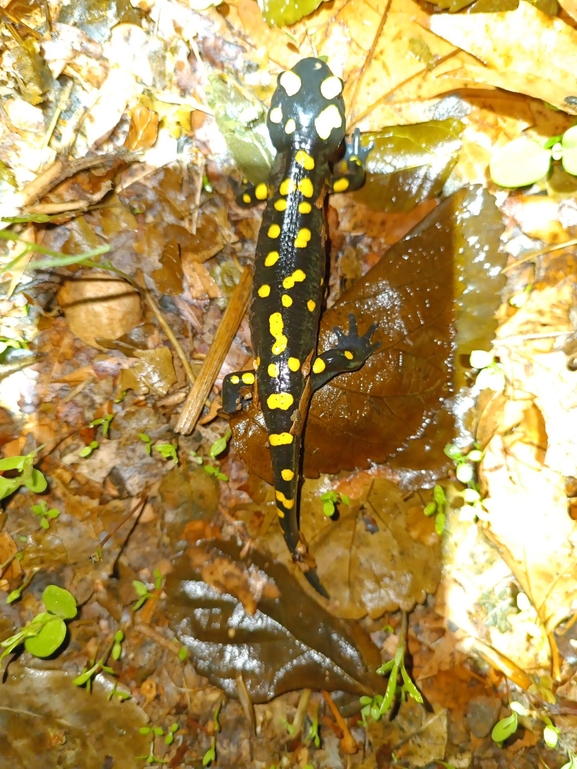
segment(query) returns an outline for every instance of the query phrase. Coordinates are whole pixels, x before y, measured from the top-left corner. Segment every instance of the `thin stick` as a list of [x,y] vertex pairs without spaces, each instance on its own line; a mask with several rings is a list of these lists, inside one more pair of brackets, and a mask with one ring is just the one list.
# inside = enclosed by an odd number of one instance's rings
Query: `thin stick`
[[247,308],[252,286],[252,273],[250,269],[245,268],[223,317],[202,367],[188,396],[176,426],[175,431],[182,434],[190,434],[195,427],[211,389],[224,361],[234,337]]
[[344,753],[348,755],[355,753],[358,749],[356,742],[345,720],[339,711],[328,692],[323,689],[322,694],[338,726],[342,732],[343,736],[341,739],[341,748]]
[[535,259],[548,253],[567,248],[577,245],[577,239],[573,239],[564,242],[550,245],[536,251],[529,252],[505,267],[501,270],[501,274],[505,274],[519,265]]

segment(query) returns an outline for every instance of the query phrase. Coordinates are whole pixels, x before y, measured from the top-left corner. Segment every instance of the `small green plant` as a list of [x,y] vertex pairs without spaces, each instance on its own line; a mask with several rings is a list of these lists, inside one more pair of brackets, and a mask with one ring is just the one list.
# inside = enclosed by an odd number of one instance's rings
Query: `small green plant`
[[476,386],[480,389],[490,389],[500,393],[505,389],[506,381],[504,372],[502,367],[495,359],[493,353],[480,350],[474,350],[470,356],[470,363],[471,367],[478,370],[479,372],[476,378]]
[[572,751],[568,751],[569,755],[569,761],[562,766],[561,769],[577,769],[577,756]]
[[[94,679],[101,673],[105,673],[111,676],[115,677],[116,673],[113,668],[106,664],[109,654],[116,662],[122,654],[122,643],[124,639],[124,634],[122,630],[117,630],[112,641],[99,659],[95,658],[91,659],[78,676],[73,680],[73,684],[79,687],[86,686],[87,691],[91,692]],[[132,698],[129,692],[117,688],[117,681],[108,695],[109,700],[115,697],[122,701]]]
[[146,453],[150,456],[152,453],[152,440],[147,434],[141,433],[139,434],[138,435],[139,439],[144,442],[145,446]]
[[[191,460],[195,463],[201,465],[206,462],[203,469],[206,473],[215,477],[219,480],[224,482],[228,481],[228,476],[221,472],[219,466],[209,463],[200,456],[198,455],[196,451],[190,451],[189,455]],[[230,430],[225,433],[225,435],[215,441],[211,446],[209,450],[209,457],[213,460],[226,449],[229,440],[231,436],[231,432]]]
[[0,500],[9,496],[22,486],[24,486],[35,493],[41,493],[45,491],[48,485],[45,476],[37,469],[33,466],[36,455],[40,448],[26,455],[7,457],[0,460],[0,473],[4,473],[10,471],[18,471],[18,475],[9,479],[3,475],[0,476]]
[[139,758],[145,760],[147,764],[164,764],[168,763],[167,761],[154,755],[154,745],[156,737],[164,737],[164,743],[167,747],[172,744],[174,740],[174,736],[178,730],[179,727],[177,723],[173,723],[165,733],[163,728],[157,726],[145,727],[141,727],[139,730],[140,734],[146,735],[151,734],[151,742],[148,756],[140,756]]
[[95,419],[91,421],[89,426],[92,427],[102,426],[102,431],[103,437],[107,437],[109,433],[111,421],[114,419],[115,414],[109,414],[104,417]]
[[329,518],[335,515],[337,506],[341,504],[348,506],[350,506],[350,499],[347,495],[340,492],[334,491],[331,490],[322,494],[319,499],[323,502],[323,514]]
[[306,737],[305,742],[311,741],[317,749],[320,748],[320,743],[319,724],[318,715],[315,715],[310,726]]
[[427,504],[424,510],[424,513],[427,517],[435,515],[435,530],[438,535],[441,536],[444,530],[446,522],[446,510],[447,500],[444,488],[437,484],[433,490],[433,500]]
[[114,635],[113,644],[112,648],[111,655],[114,661],[118,661],[122,654],[122,643],[124,640],[124,634],[122,630],[118,630]]
[[23,643],[26,651],[39,658],[44,658],[53,654],[64,642],[66,635],[66,621],[74,618],[77,613],[76,601],[73,595],[66,590],[54,585],[48,585],[43,592],[42,600],[47,610],[37,615],[22,630],[0,643],[0,647],[5,648],[0,657],[0,662],[17,647]]
[[163,458],[169,460],[173,460],[177,465],[179,462],[177,452],[177,448],[175,444],[169,443],[154,445],[154,449],[160,453]]
[[93,440],[86,446],[81,449],[80,454],[81,457],[86,458],[92,454],[99,446],[99,441]]
[[32,512],[40,518],[40,524],[41,528],[46,530],[50,528],[50,520],[53,520],[59,517],[60,511],[55,508],[48,509],[45,501],[41,500],[40,502],[32,506]]
[[163,585],[163,578],[161,572],[156,568],[153,573],[154,574],[155,582],[154,592],[150,592],[146,584],[138,580],[133,580],[132,583],[139,598],[138,599],[133,607],[134,612],[138,611],[144,604],[148,600],[152,598],[157,598]]
[[211,739],[211,744],[204,756],[201,764],[206,767],[216,760],[216,753],[217,735],[220,730],[219,716],[222,705],[222,699],[217,704],[213,718],[213,733]]
[[477,480],[477,466],[484,456],[478,444],[474,444],[474,449],[465,454],[455,444],[447,444],[443,452],[455,463],[457,479],[468,487],[462,493],[464,504],[460,509],[460,517],[465,520],[479,518],[483,520],[487,520],[487,512],[483,506],[479,486]]
[[0,336],[0,357],[8,349],[28,349],[28,344],[24,339],[20,338],[11,338],[3,336]]
[[389,675],[385,695],[376,695],[372,697],[364,696],[360,697],[362,720],[363,724],[367,727],[369,718],[378,721],[388,712],[393,705],[397,692],[399,673],[402,681],[400,689],[401,697],[410,696],[418,703],[423,704],[423,697],[411,679],[405,668],[406,613],[403,613],[403,622],[396,651],[394,657],[376,670],[379,675]]
[[553,161],[560,161],[565,171],[572,175],[577,175],[577,126],[573,126],[561,135],[551,137],[542,145],[526,136],[521,136],[506,144],[495,151],[490,161],[490,175],[492,180],[500,186],[510,188],[525,186],[535,183],[547,175]]
[[186,647],[182,645],[179,649],[178,654],[178,658],[180,662],[185,662],[188,656],[188,651]]

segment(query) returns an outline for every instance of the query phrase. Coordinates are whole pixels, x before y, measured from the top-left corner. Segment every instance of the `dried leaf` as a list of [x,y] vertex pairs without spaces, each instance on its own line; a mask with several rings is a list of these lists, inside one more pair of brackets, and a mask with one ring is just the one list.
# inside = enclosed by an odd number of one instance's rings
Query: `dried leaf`
[[[366,633],[357,625],[332,616],[302,589],[284,566],[253,550],[241,560],[239,547],[231,542],[212,540],[192,548],[188,558],[182,557],[168,578],[165,589],[169,597],[166,610],[170,625],[189,650],[196,670],[232,697],[238,697],[236,678],[241,673],[253,703],[265,702],[287,691],[304,688],[345,691],[358,695],[384,691],[383,679],[374,672],[380,663],[380,654]],[[250,615],[229,590],[242,594],[246,602],[249,589],[258,608]],[[211,584],[220,584],[220,591],[204,581],[201,573],[209,571]]]
[[97,336],[115,340],[141,323],[140,297],[138,292],[126,282],[103,272],[92,271],[66,281],[58,293],[58,299],[73,334],[97,349],[104,349],[96,340]]
[[165,395],[177,379],[173,364],[171,351],[166,346],[152,350],[138,350],[134,352],[134,356],[141,359],[129,369],[123,369],[119,377],[118,386],[120,391],[131,389],[140,394],[152,393],[159,396]]
[[562,20],[550,17],[527,2],[521,2],[516,10],[508,12],[480,14],[441,14],[432,17],[430,23],[431,30],[460,48],[472,54],[484,63],[486,67],[466,66],[448,73],[453,83],[456,77],[465,83],[484,83],[540,98],[562,110],[569,111],[566,99],[575,95],[575,81],[574,74],[577,68],[577,32]]

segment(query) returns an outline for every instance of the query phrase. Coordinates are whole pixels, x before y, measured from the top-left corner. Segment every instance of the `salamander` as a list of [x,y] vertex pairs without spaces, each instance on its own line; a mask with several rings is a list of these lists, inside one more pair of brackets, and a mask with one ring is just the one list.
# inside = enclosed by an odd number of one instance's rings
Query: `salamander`
[[[310,583],[321,595],[328,597],[307,557],[306,544],[298,530],[298,492],[303,429],[312,393],[337,374],[358,370],[380,344],[372,341],[375,323],[359,336],[354,316],[350,315],[348,333],[335,327],[336,346],[317,355],[318,333],[325,290],[327,230],[325,203],[327,193],[358,189],[365,181],[364,162],[371,147],[361,147],[359,130],[355,130],[351,140],[345,141],[345,115],[342,80],[334,75],[325,62],[316,58],[305,58],[279,76],[267,118],[267,127],[277,154],[268,183],[245,187],[237,200],[242,206],[267,201],[257,243],[250,321],[255,369],[228,374],[223,381],[223,409],[230,414],[240,408],[249,388],[260,403],[266,424],[274,478],[274,490],[278,516],[287,546]],[[344,157],[338,159],[344,145]]]

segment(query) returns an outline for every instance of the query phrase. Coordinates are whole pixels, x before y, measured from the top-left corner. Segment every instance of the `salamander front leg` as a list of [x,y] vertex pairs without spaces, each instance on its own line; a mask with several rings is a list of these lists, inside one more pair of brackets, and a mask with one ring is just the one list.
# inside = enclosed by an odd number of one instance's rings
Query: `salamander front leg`
[[349,318],[349,330],[348,335],[339,328],[334,328],[334,332],[337,337],[337,345],[318,356],[314,361],[312,366],[311,381],[312,390],[315,391],[335,376],[339,374],[358,370],[375,351],[381,346],[381,342],[371,342],[372,337],[377,328],[377,324],[372,324],[363,335],[359,337],[355,316],[350,313]]
[[361,135],[358,128],[354,131],[351,139],[346,140],[345,145],[345,156],[334,164],[330,181],[330,187],[333,192],[342,192],[355,190],[360,188],[364,184],[365,178],[365,166],[367,157],[374,145],[372,141],[364,147],[361,144]]
[[251,399],[255,383],[255,375],[253,370],[246,370],[248,371],[235,372],[224,377],[222,389],[222,400],[224,413],[232,414],[239,410],[243,406],[243,401]]

